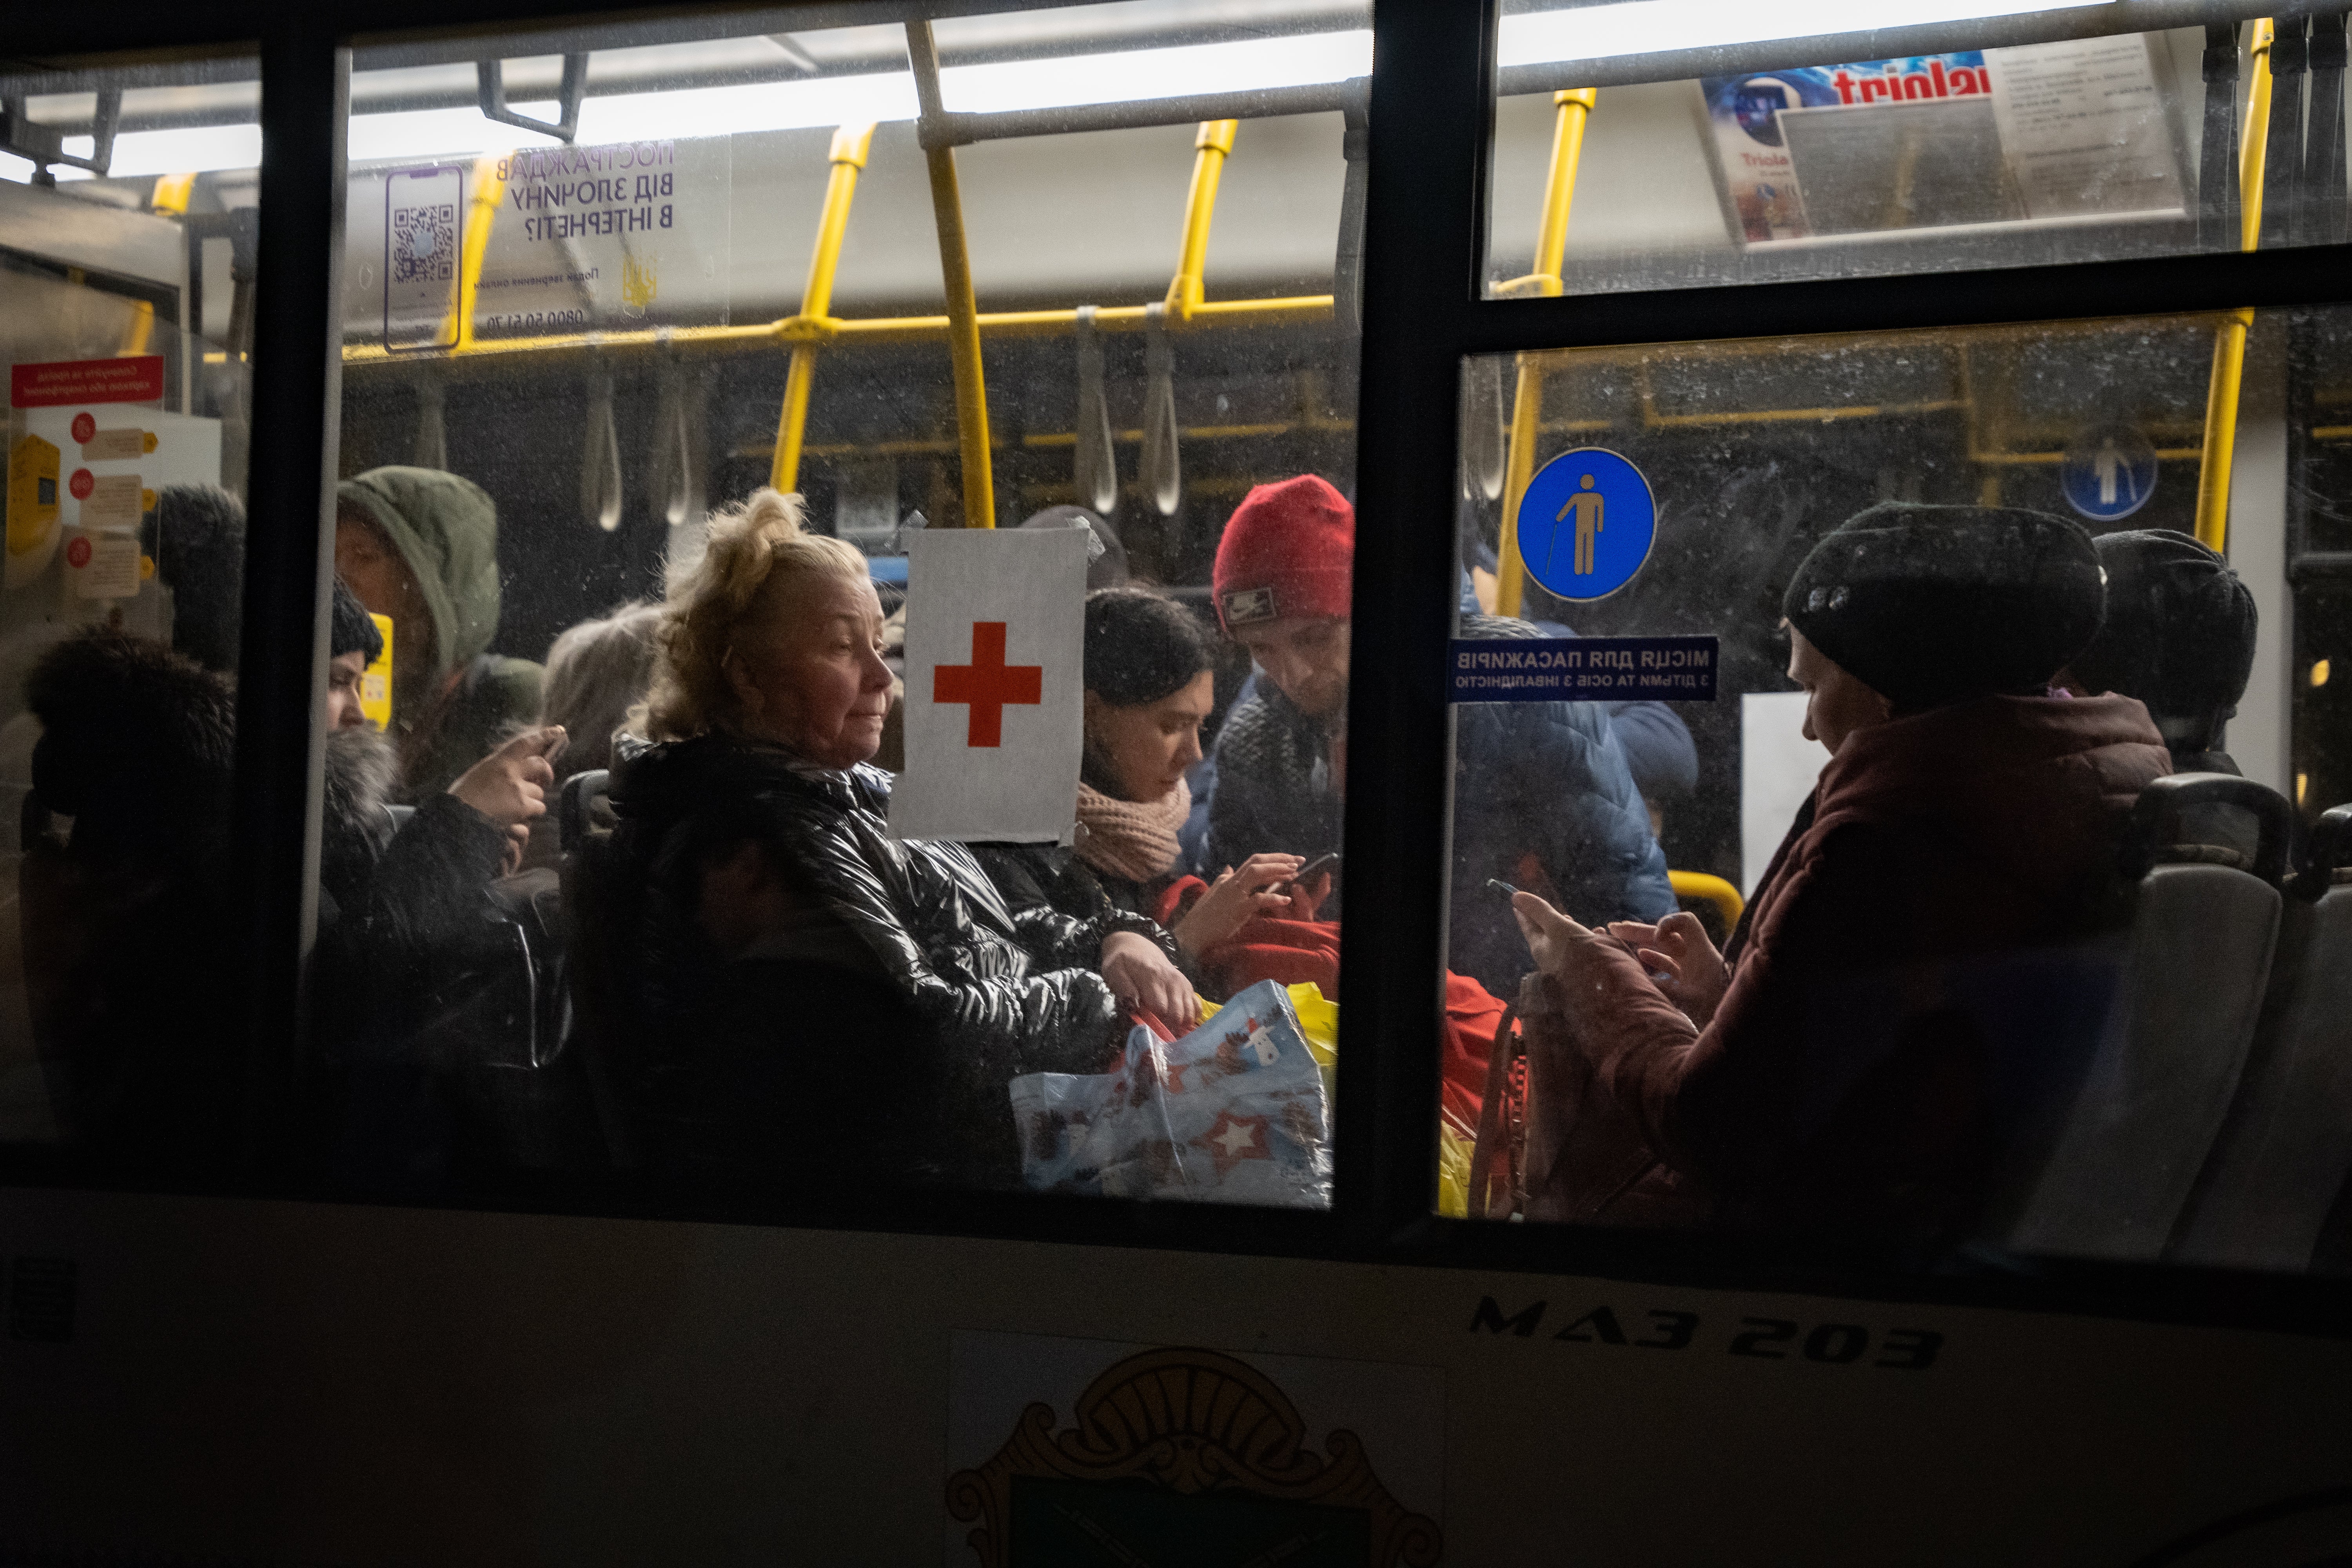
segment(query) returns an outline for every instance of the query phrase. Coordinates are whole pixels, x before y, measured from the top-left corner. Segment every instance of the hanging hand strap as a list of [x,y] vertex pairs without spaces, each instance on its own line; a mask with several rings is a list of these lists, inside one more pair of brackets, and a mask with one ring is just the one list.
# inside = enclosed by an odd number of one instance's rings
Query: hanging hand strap
[[1096,326],[1097,307],[1086,304],[1076,311],[1076,331],[1078,395],[1075,426],[1074,484],[1077,503],[1108,521],[1115,513],[1119,495],[1112,433],[1104,385],[1104,354]]
[[1156,303],[1146,306],[1146,358],[1147,385],[1143,426],[1140,482],[1145,495],[1160,518],[1173,518],[1180,505],[1181,489],[1173,381],[1172,353],[1167,336],[1163,304]]
[[604,532],[617,530],[623,508],[623,482],[614,408],[614,386],[610,368],[598,367],[592,381],[580,491],[583,514]]

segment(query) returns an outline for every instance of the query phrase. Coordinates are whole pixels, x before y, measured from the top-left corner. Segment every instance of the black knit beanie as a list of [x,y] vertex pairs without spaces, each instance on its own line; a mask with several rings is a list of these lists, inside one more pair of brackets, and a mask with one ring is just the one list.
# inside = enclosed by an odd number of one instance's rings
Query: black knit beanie
[[2105,623],[2095,640],[2068,662],[2075,677],[2088,689],[2139,698],[2160,723],[2168,719],[2217,722],[2233,710],[2252,675],[2258,616],[2252,594],[2221,556],[2187,534],[2168,530],[2135,530],[2105,534],[2094,542],[2107,578]]
[[1784,596],[1783,614],[1820,651],[1906,712],[1990,694],[2033,695],[2098,633],[2104,608],[2100,565],[2090,535],[2071,521],[2029,510],[1885,502],[1859,513],[1822,539],[1799,568]]
[[383,637],[361,603],[339,576],[333,579],[333,600],[330,635],[330,656],[334,658],[355,651],[363,653],[371,665],[383,653]]

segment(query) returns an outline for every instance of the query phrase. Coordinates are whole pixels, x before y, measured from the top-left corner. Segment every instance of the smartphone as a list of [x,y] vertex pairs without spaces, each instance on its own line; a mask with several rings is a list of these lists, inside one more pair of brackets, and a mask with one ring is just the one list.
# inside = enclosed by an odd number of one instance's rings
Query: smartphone
[[1339,852],[1330,852],[1315,858],[1305,866],[1287,882],[1283,885],[1286,891],[1302,888],[1327,872],[1337,870],[1341,858]]
[[465,207],[465,166],[446,164],[392,171],[386,175],[383,270],[385,347],[389,350],[453,347],[458,336],[459,258]]

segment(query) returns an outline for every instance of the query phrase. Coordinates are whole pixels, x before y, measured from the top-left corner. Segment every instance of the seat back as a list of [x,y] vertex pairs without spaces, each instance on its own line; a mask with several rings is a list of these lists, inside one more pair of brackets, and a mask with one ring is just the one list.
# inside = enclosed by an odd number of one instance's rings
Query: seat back
[[[2135,810],[2129,869],[2140,869],[2120,994],[2025,1201],[2003,1239],[2012,1251],[2150,1261],[2162,1256],[2232,1102],[2262,1010],[2279,922],[2288,809],[2283,798],[2257,784],[2225,774],[2187,774],[2150,784]],[[2185,809],[2222,805],[2242,807],[2262,825],[2252,869],[2240,869],[2192,852],[2172,855]]]
[[[2050,1152],[2003,1241],[2012,1251],[2151,1261],[2164,1253],[2244,1071],[2279,931],[2279,880],[2286,862],[2287,802],[2260,784],[2224,773],[2178,773],[2148,784],[2135,807],[2126,868],[2139,873],[2120,992],[2086,1069],[2056,1126]],[[2184,822],[2205,806],[2239,806],[2258,820],[2262,834],[2247,870],[2220,862],[2240,857],[2180,843]]]
[[2170,1258],[2204,1266],[2304,1270],[2352,1165],[2352,882],[2338,882],[2352,854],[2352,806],[2339,806],[2321,817],[2303,868],[2291,882],[2269,992],[2238,1091],[2187,1208]]
[[563,784],[559,801],[561,900],[570,956],[566,977],[572,1002],[570,1048],[579,1050],[610,1163],[616,1172],[641,1168],[641,1140],[627,1105],[628,1065],[638,1025],[631,1006],[625,942],[630,902],[604,806],[611,784],[608,771],[595,770],[572,775]]

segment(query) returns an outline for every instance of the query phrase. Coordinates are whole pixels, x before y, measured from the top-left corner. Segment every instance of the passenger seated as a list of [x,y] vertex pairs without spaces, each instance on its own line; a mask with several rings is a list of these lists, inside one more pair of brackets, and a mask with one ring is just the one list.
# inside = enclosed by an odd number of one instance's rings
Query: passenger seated
[[[556,785],[579,773],[610,768],[614,737],[625,726],[631,710],[644,701],[652,681],[660,606],[634,601],[614,610],[609,616],[582,622],[560,634],[549,649],[539,725],[560,727],[572,738],[557,760]],[[524,861],[525,868],[555,866],[560,852],[554,812],[535,821]]]
[[1147,920],[1123,913],[1081,921],[1043,907],[1013,911],[963,845],[893,839],[885,818],[891,777],[867,764],[880,740],[891,678],[877,651],[882,616],[863,555],[842,541],[803,532],[800,499],[765,490],[711,522],[707,554],[670,587],[642,741],[623,738],[613,789],[624,897],[614,946],[627,966],[635,1027],[647,1032],[630,1079],[667,1173],[706,1197],[929,1179],[1013,1185],[1019,1171],[1006,1085],[1024,1071],[1097,1071],[1121,1033],[1121,1003],[1138,1003],[1176,1026],[1193,1021],[1192,993]]
[[[1354,517],[1350,504],[1324,480],[1308,475],[1253,489],[1224,528],[1213,569],[1217,610],[1226,632],[1249,650],[1260,674],[1253,695],[1236,704],[1219,736],[1207,850],[1209,865],[1239,865],[1269,851],[1315,857],[1340,847]],[[1528,965],[1526,950],[1487,884],[1490,879],[1549,891],[1559,901],[1598,921],[1660,919],[1677,909],[1647,814],[1605,712],[1591,702],[1466,706],[1459,710],[1450,913],[1450,966],[1500,995],[1513,994]],[[1465,614],[1461,635],[1472,637],[1534,637],[1541,634],[1526,621]]]
[[501,605],[495,504],[479,485],[438,469],[384,466],[339,485],[334,568],[367,609],[394,620],[394,736],[401,762],[400,799],[418,803],[437,795],[505,739],[513,725],[531,721],[541,706],[542,671],[536,663],[488,653],[498,628]]
[[[1260,913],[1294,913],[1293,900],[1279,889],[1305,864],[1297,855],[1266,852],[1221,872],[1204,893],[1184,872],[1178,836],[1192,806],[1185,773],[1201,757],[1200,731],[1213,706],[1213,650],[1209,636],[1190,610],[1142,587],[1107,587],[1088,593],[1085,618],[1085,747],[1078,794],[1078,829],[1075,846],[1011,845],[975,847],[982,866],[1012,905],[1046,904],[1077,919],[1100,919],[1115,911],[1166,921],[1189,975],[1206,989],[1201,961]],[[1181,882],[1198,894],[1186,908],[1172,907]]]
[[235,1172],[245,1094],[246,1045],[226,1023],[236,1016],[239,971],[230,897],[229,827],[235,750],[234,692],[227,679],[152,639],[94,629],[68,637],[42,654],[26,679],[26,698],[40,729],[28,770],[37,805],[71,823],[62,846],[51,829],[29,841],[20,873],[26,997],[57,1124],[90,1171],[103,1178],[207,1184]]
[[2175,772],[2241,773],[2223,748],[2225,722],[2233,715],[2252,671],[2259,618],[2252,595],[2221,556],[2186,533],[2166,530],[2132,530],[2101,535],[2094,541],[2106,580],[2106,618],[2095,640],[2070,661],[2060,683],[2080,696],[2109,691],[2140,699],[2164,738]]
[[503,1097],[517,1075],[491,1070],[530,1020],[516,1005],[530,991],[530,963],[518,959],[498,896],[500,876],[519,865],[533,823],[541,816],[564,736],[559,728],[528,730],[473,763],[448,787],[398,821],[391,811],[398,769],[393,743],[368,721],[358,701],[358,674],[383,654],[381,632],[339,578],[331,607],[317,957],[318,1048],[307,1087],[319,1162],[345,1184],[380,1193],[424,1196],[465,1190],[503,1165],[512,1117]]
[[[2044,685],[2098,630],[2102,598],[2097,552],[2075,524],[2029,510],[1886,504],[1859,513],[1813,548],[1785,592],[1791,676],[1809,693],[1804,731],[1832,752],[1720,957],[1691,917],[1591,930],[1526,892],[1513,900],[1540,966],[1521,1001],[1542,1114],[1531,1106],[1527,1181],[1533,1216],[1624,1224],[1696,1223],[1919,1239],[1951,1235],[1971,1221],[1992,1109],[1979,1095],[1981,1043],[1938,997],[1938,966],[1958,959],[2069,942],[2098,926],[2119,892],[2120,826],[2142,786],[2168,770],[2160,735],[2134,699],[2053,699]],[[1537,1148],[1538,1122],[1564,1131]]]

